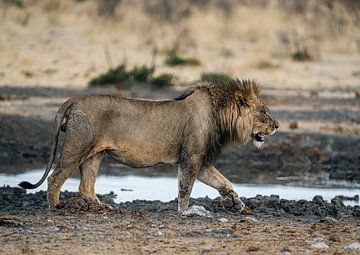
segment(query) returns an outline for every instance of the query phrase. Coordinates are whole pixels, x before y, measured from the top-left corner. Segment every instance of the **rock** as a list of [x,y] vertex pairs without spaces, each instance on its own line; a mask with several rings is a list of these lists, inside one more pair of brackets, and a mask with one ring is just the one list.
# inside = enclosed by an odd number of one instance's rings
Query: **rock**
[[231,236],[235,234],[235,232],[233,229],[229,228],[214,228],[210,229],[195,229],[191,231],[184,233],[184,236],[189,237],[197,237],[201,236],[203,237],[205,236],[216,237]]
[[283,251],[279,254],[282,255],[291,255],[291,253],[287,251]]
[[338,198],[334,197],[335,198],[331,199],[331,204],[335,205],[337,208],[341,208],[346,206],[344,205],[342,200]]
[[344,245],[344,249],[349,249],[353,250],[354,249],[360,249],[360,243],[358,242],[355,242],[351,243]]
[[165,235],[160,231],[158,231],[153,235],[159,237]]
[[339,223],[339,221],[332,217],[328,216],[327,217],[321,218],[320,222],[335,223]]
[[230,235],[234,234],[235,231],[233,229],[229,228],[213,228],[215,229],[211,229],[207,230],[207,231],[212,233],[216,235]]
[[317,204],[320,205],[324,205],[325,203],[325,202],[322,196],[318,195],[317,195],[313,197],[312,201]]
[[240,222],[247,222],[256,223],[259,221],[252,217],[244,217],[240,219]]
[[157,226],[157,224],[150,224],[150,228],[156,228]]
[[360,206],[356,205],[355,205],[353,210],[352,215],[356,217],[360,217]]
[[247,249],[248,252],[255,252],[260,250],[260,247],[258,246],[249,246]]
[[206,253],[210,252],[215,248],[211,245],[206,245],[199,247],[198,251],[201,253]]
[[181,216],[186,216],[184,217],[191,216],[199,216],[209,218],[213,218],[213,215],[202,206],[193,205],[187,209],[181,212],[180,213]]
[[319,242],[311,244],[310,248],[315,249],[326,249],[330,247],[326,244],[322,242]]
[[332,234],[329,236],[329,240],[333,242],[341,242],[341,239],[339,235]]
[[219,219],[218,220],[218,221],[223,223],[227,223],[229,220],[225,218],[221,218]]

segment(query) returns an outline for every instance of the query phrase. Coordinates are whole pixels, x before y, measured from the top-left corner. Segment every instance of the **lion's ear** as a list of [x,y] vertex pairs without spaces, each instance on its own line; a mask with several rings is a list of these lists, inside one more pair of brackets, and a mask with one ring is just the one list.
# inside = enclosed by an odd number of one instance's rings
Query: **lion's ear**
[[235,92],[235,97],[237,101],[238,102],[243,106],[251,106],[253,104],[254,100],[253,95],[252,93],[248,93],[248,91],[245,91],[239,90]]

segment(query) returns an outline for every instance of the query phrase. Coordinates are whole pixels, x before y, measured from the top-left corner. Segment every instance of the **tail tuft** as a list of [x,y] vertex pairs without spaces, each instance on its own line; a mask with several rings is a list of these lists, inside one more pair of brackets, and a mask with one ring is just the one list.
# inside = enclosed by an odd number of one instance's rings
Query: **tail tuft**
[[23,188],[26,189],[33,189],[37,187],[37,186],[25,181],[22,182],[18,184],[18,185]]

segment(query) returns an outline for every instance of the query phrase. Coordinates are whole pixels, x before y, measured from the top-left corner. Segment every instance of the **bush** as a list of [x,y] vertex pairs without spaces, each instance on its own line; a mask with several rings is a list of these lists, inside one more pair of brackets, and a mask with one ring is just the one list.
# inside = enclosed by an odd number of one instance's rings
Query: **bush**
[[269,61],[267,61],[263,60],[265,61],[260,61],[256,66],[257,68],[262,69],[272,69],[277,68],[280,66]]
[[23,0],[3,0],[4,3],[10,5],[16,6],[16,7],[20,8],[24,7],[24,3]]
[[132,70],[128,71],[126,69],[126,65],[122,64],[115,68],[110,68],[106,73],[102,74],[97,77],[93,78],[88,84],[92,86],[101,85],[111,85],[126,84],[130,84],[134,82],[149,82],[151,77],[155,71],[155,67],[148,67],[144,65],[139,67],[135,66]]
[[130,76],[134,81],[139,82],[148,82],[153,74],[155,70],[155,68],[153,67],[148,67],[144,65],[139,67],[135,66],[129,73]]
[[126,67],[123,63],[115,68],[110,68],[106,73],[102,74],[97,77],[93,78],[89,83],[90,86],[103,85],[119,84],[128,81],[130,76],[128,72],[126,72]]
[[150,83],[154,86],[160,88],[169,87],[174,85],[173,82],[178,79],[175,75],[166,73],[165,73],[155,77],[151,78]]
[[312,57],[309,53],[307,49],[303,49],[305,50],[299,50],[295,51],[292,55],[292,59],[296,61],[311,61],[312,59]]
[[197,66],[201,65],[200,61],[198,59],[192,58],[187,58],[178,56],[176,53],[170,53],[167,57],[165,61],[165,64],[172,67],[177,66],[185,66],[183,65]]
[[223,73],[209,72],[203,72],[201,76],[201,81],[215,81],[213,80],[222,81],[228,81],[232,79],[231,77]]

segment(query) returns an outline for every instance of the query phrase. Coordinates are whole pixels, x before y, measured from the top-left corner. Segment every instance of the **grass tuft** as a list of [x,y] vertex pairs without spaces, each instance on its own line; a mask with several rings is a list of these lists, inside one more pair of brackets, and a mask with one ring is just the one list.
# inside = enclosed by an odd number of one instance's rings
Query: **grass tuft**
[[272,69],[279,68],[279,65],[277,64],[275,64],[269,61],[264,60],[262,61],[261,61],[255,66],[259,69]]
[[201,76],[201,81],[215,81],[213,80],[222,81],[228,81],[232,79],[231,77],[224,73],[210,72],[203,72]]
[[115,68],[110,68],[107,72],[96,77],[91,80],[90,80],[89,84],[90,86],[109,85],[117,85],[125,82],[129,80],[130,74],[126,71],[126,67],[123,63]]
[[139,82],[148,82],[151,78],[155,70],[155,68],[153,67],[148,67],[144,65],[143,65],[139,67],[135,66],[129,73],[130,76],[134,81]]
[[166,73],[162,74],[161,74],[155,77],[151,78],[150,83],[154,86],[158,88],[162,88],[169,87],[173,86],[175,81],[179,78],[178,77],[172,74]]
[[178,55],[175,53],[170,53],[165,60],[165,64],[172,67],[177,66],[197,66],[201,65],[201,63],[198,59],[192,58],[188,58],[182,57]]
[[307,49],[303,49],[305,50],[299,50],[295,51],[292,55],[292,59],[296,61],[311,61],[313,59],[311,55],[309,53]]

